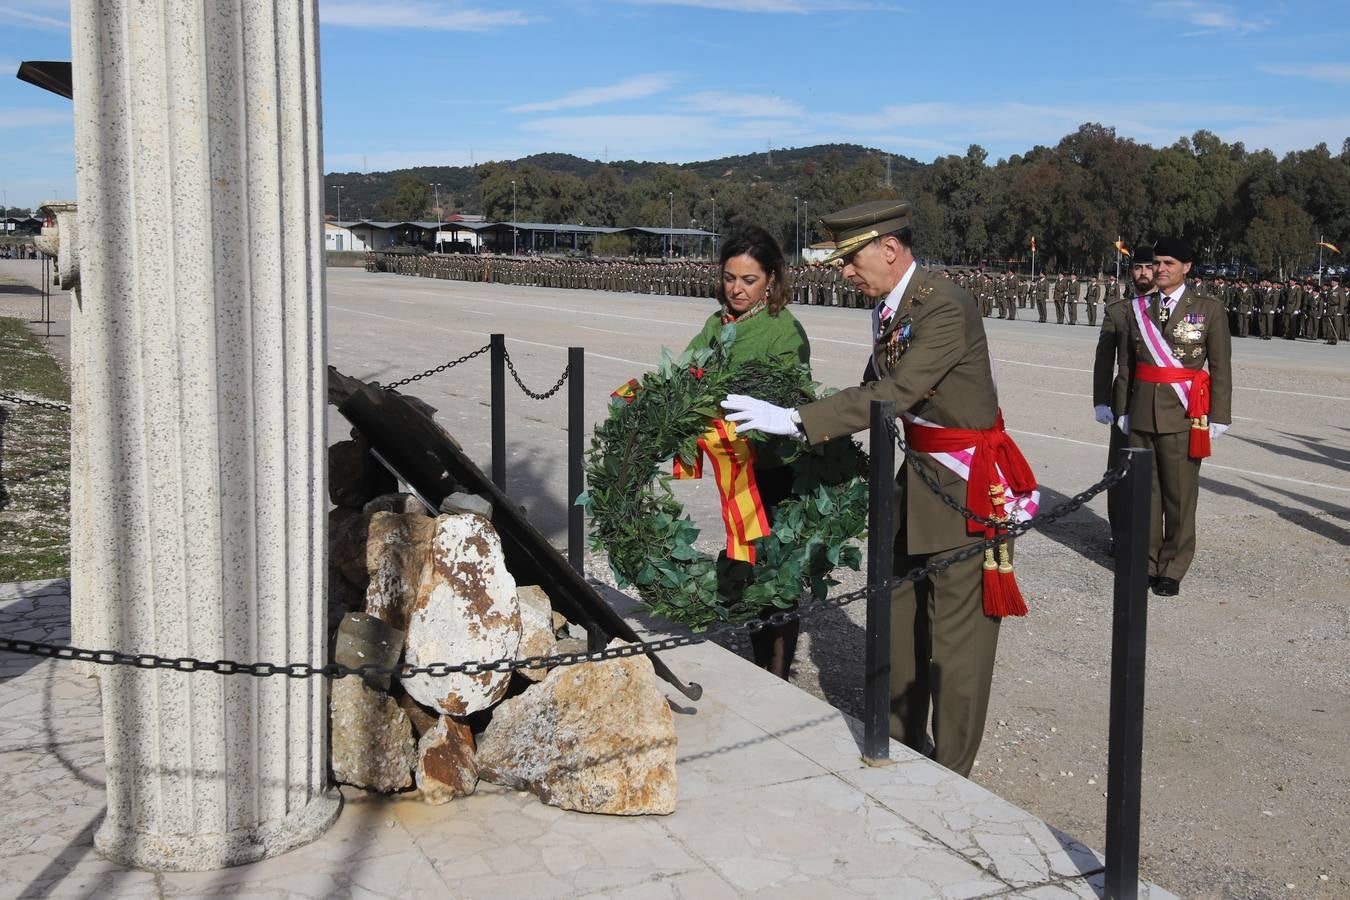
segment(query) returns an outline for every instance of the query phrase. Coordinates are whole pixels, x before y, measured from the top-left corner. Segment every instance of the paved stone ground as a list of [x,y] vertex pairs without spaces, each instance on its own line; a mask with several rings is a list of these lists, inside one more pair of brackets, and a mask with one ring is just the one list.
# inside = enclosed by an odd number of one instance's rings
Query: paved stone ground
[[[570,813],[540,804],[533,796],[483,784],[473,796],[439,807],[425,806],[412,795],[385,798],[347,790],[345,809],[333,829],[311,845],[261,863],[206,873],[148,873],[128,870],[98,858],[90,845],[102,812],[101,722],[96,681],[80,676],[70,664],[5,654],[0,665],[0,853],[6,875],[0,895],[18,897],[537,897],[712,898],[746,896],[1027,897],[1042,898],[1099,897],[1102,887],[1101,860],[1086,847],[989,792],[894,744],[894,766],[870,769],[858,760],[858,724],[831,707],[712,644],[672,652],[664,658],[681,676],[704,685],[705,697],[695,704],[669,689],[679,740],[679,807],[670,817],[609,817]],[[68,583],[31,582],[0,586],[0,633],[56,643],[68,639]],[[1171,897],[1166,892],[1143,883],[1141,897]]]

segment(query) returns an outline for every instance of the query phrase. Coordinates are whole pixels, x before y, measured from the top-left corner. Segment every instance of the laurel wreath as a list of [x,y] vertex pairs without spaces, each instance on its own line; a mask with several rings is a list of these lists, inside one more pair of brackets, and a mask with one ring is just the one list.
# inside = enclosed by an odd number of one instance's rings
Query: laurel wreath
[[674,358],[664,348],[660,368],[643,376],[631,401],[615,397],[606,421],[596,427],[586,461],[587,491],[576,499],[591,519],[590,546],[606,552],[620,589],[635,585],[641,602],[654,614],[699,630],[718,622],[745,621],[772,607],[790,608],[806,591],[819,600],[836,581],[830,575],[838,565],[859,570],[862,553],[854,541],[865,532],[867,520],[867,457],[853,440],[834,440],[813,448],[796,441],[746,433],[760,451],[775,451],[793,471],[792,495],[776,507],[772,533],[754,542],[757,558],[750,582],[732,591],[719,583],[716,558],[693,548],[699,532],[671,491],[671,462],[677,455],[688,468],[696,463],[698,438],[721,412],[718,404],[729,393],[748,393],[779,405],[794,406],[815,397],[816,387],[804,365],[785,360],[755,360],[731,367],[728,350],[735,339],[735,325],[728,325],[712,347],[693,350]]

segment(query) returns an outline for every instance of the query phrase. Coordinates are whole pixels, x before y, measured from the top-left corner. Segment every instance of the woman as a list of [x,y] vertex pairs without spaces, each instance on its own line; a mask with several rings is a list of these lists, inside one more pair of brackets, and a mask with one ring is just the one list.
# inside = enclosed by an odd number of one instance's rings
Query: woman
[[[810,366],[810,350],[806,333],[795,317],[784,308],[790,297],[784,254],[773,237],[761,227],[747,226],[733,233],[722,245],[716,295],[721,309],[712,314],[687,349],[713,346],[725,325],[736,324],[736,337],[729,349],[729,362],[733,366],[751,359],[776,359]],[[751,635],[755,663],[781,678],[788,679],[800,627],[796,620],[782,625],[768,625]],[[771,525],[775,507],[790,495],[793,478],[791,469],[782,463],[782,448],[771,443],[757,445],[754,472],[762,501]],[[753,565],[727,558],[724,551],[718,558],[719,591],[735,597],[753,577]],[[777,608],[772,606],[760,614],[765,617]]]

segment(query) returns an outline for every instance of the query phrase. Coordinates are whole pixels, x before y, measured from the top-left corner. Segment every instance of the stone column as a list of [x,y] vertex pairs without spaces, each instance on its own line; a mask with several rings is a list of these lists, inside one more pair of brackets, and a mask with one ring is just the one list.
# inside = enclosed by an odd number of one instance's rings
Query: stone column
[[[88,611],[82,626],[119,650],[267,662],[321,661],[325,655],[325,375],[318,37],[315,0],[73,0],[72,32],[82,288],[75,346],[73,464],[80,521],[73,533],[76,606]],[[316,838],[336,818],[341,800],[326,782],[325,681],[147,671],[118,666],[101,672],[107,767],[107,813],[94,841],[104,856],[136,867],[179,870],[218,868],[280,853]]]

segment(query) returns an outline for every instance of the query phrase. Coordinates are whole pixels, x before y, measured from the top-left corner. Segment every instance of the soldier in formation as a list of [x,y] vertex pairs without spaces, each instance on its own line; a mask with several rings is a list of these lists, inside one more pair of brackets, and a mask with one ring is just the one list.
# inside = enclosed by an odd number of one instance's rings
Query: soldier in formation
[[[490,254],[440,254],[369,252],[365,254],[365,270],[462,281],[704,298],[716,296],[715,266],[704,261],[494,256]],[[1284,281],[1217,277],[1190,281],[1224,306],[1231,336],[1319,340],[1335,345],[1345,336],[1347,292],[1340,279],[1290,278]],[[938,272],[971,295],[981,316],[1015,320],[1018,310],[1035,308],[1038,323],[1046,322],[1049,303],[1053,302],[1057,324],[1078,325],[1080,301],[1086,314],[1086,324],[1095,327],[1104,307],[1131,294],[1128,286],[1113,275],[1082,276],[1067,272],[1049,276],[1042,272],[1031,278],[1009,270],[991,272],[978,268],[949,267]],[[869,302],[835,265],[805,264],[789,267],[791,302],[801,305],[865,308]]]

